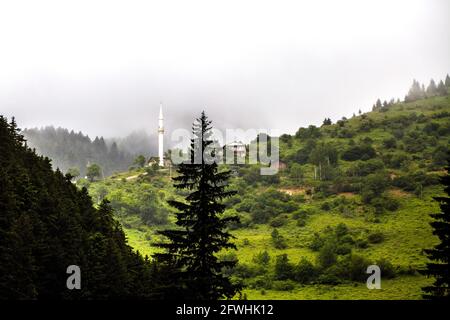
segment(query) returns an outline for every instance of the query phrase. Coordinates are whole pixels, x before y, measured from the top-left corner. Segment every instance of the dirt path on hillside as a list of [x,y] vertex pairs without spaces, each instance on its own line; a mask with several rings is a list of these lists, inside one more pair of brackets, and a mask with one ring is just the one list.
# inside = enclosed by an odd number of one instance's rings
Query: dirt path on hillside
[[[147,175],[147,172],[145,172],[143,173],[131,176],[125,178],[127,181],[135,179],[141,176],[143,176]],[[118,178],[115,180],[121,180],[124,178]]]
[[277,190],[284,193],[285,193],[291,196],[293,195],[300,194],[301,194],[305,195],[308,189],[300,187],[298,188],[281,188]]

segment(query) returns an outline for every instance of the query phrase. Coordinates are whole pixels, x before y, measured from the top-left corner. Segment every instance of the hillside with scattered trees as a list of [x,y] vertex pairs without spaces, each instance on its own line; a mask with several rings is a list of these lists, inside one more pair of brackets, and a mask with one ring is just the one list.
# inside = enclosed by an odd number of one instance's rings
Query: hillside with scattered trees
[[[301,128],[293,135],[284,134],[280,138],[280,158],[287,166],[275,176],[260,176],[258,165],[222,166],[233,172],[229,187],[237,191],[237,195],[225,200],[226,208],[225,215],[238,216],[240,221],[230,224],[230,231],[236,238],[237,252],[224,250],[217,255],[224,261],[236,261],[236,266],[225,272],[244,287],[244,296],[255,299],[421,299],[423,293],[422,288],[432,285],[432,279],[420,274],[428,261],[425,251],[438,243],[438,238],[432,234],[430,214],[439,210],[439,203],[433,198],[444,194],[441,179],[445,172],[450,143],[450,95],[429,94],[418,99],[412,98],[402,102],[391,101],[372,111],[333,122],[327,117],[321,127],[311,126]],[[106,180],[92,183],[88,187],[90,194],[99,201],[105,198],[109,199],[133,247],[150,255],[160,251],[156,245],[163,240],[159,232],[173,225],[175,213],[166,201],[182,200],[187,193],[173,188],[171,178],[176,174],[166,169],[147,167],[117,174]],[[367,278],[366,267],[372,264],[380,265],[382,273],[382,290],[367,290],[365,282]],[[137,194],[146,194],[145,198],[138,199]]]
[[[431,82],[427,89],[415,80],[404,101],[376,102],[372,111],[333,121],[327,116],[322,125],[299,128],[295,134],[279,136],[280,172],[272,176],[259,175],[260,165],[184,165],[167,168],[146,165],[141,156],[130,158],[126,170],[105,178],[99,165],[91,163],[86,170],[87,179],[77,179],[53,170],[49,159],[34,154],[14,123],[0,117],[0,269],[0,297],[23,299],[46,298],[82,299],[101,298],[180,298],[179,294],[200,298],[297,299],[419,299],[447,291],[437,286],[447,285],[445,258],[449,248],[445,240],[448,235],[448,159],[450,140],[450,86],[448,75],[445,81]],[[78,264],[84,272],[85,291],[72,292],[65,289],[66,266]],[[72,136],[86,153],[77,159],[86,159],[91,144],[103,150],[107,162],[112,151],[100,137],[92,142],[88,138],[62,130],[59,137]],[[374,264],[381,268],[381,290],[370,290],[366,287],[367,267]]]

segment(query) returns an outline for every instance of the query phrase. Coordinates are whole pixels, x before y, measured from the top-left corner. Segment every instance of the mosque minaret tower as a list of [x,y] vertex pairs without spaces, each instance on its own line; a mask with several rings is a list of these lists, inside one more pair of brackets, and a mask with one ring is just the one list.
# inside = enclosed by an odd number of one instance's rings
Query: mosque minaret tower
[[163,121],[162,102],[160,105],[159,117],[158,134],[158,148],[159,165],[160,167],[164,167],[164,153],[163,149],[164,131]]

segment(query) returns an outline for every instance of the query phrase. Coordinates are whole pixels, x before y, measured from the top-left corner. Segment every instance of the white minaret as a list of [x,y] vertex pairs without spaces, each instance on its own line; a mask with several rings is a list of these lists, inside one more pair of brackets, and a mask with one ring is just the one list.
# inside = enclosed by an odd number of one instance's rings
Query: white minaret
[[159,166],[164,167],[163,141],[164,129],[163,122],[162,103],[160,105],[159,117],[158,136],[159,149],[158,152],[159,162]]

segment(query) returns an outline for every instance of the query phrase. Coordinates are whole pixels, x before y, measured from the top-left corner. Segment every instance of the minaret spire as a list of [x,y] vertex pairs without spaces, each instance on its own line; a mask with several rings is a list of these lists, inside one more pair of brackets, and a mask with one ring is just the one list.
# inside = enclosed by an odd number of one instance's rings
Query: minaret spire
[[163,139],[164,131],[163,118],[162,103],[160,103],[159,117],[158,122],[158,144],[159,142],[158,148],[159,146],[158,152],[159,162],[159,166],[164,167],[164,156],[163,152],[164,148],[163,147]]

